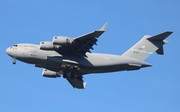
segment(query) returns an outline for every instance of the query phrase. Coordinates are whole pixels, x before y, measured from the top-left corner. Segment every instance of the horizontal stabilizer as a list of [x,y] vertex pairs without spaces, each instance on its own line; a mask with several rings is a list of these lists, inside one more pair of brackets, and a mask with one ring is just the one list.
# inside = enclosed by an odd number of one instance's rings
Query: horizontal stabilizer
[[163,33],[147,38],[149,39],[147,40],[158,40],[162,41],[163,40],[173,33],[173,32],[168,31]]

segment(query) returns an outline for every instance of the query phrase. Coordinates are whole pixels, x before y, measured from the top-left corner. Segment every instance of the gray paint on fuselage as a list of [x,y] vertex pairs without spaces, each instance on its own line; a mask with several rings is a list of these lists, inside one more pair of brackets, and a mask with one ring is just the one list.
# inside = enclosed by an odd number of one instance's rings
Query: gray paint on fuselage
[[103,54],[97,53],[86,53],[86,56],[82,56],[78,54],[71,52],[67,50],[63,50],[59,49],[59,51],[47,50],[41,50],[39,47],[39,45],[31,44],[18,44],[16,52],[17,51],[18,51],[17,58],[19,60],[27,63],[34,64],[37,66],[42,66],[40,67],[45,68],[56,71],[59,71],[62,63],[50,60],[47,59],[48,56],[51,56],[62,57],[63,60],[72,60],[78,63],[78,64],[81,67],[80,72],[84,74],[93,73],[100,73],[105,72],[120,71],[130,69],[133,67],[131,66],[129,66],[128,63],[135,64],[143,64],[138,60],[133,58],[120,56],[118,55]]
[[129,68],[130,70],[128,63],[139,64],[140,64],[140,61],[129,57],[125,57],[116,55],[105,54],[93,53],[86,53],[87,57],[86,59],[93,65],[92,67],[88,66],[90,67],[85,67],[83,72],[96,73],[111,72],[116,71],[120,71],[127,70]]

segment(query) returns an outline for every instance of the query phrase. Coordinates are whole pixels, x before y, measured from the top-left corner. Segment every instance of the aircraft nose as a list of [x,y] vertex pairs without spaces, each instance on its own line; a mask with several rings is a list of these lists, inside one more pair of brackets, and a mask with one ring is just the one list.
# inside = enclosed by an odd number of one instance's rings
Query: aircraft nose
[[6,52],[9,56],[11,53],[10,48],[7,48],[6,51]]

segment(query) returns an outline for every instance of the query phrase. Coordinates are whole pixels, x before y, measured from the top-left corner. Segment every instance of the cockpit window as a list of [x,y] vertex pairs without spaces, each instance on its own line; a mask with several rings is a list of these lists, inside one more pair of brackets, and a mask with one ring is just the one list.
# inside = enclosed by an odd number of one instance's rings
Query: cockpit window
[[17,47],[19,45],[13,45],[13,47]]

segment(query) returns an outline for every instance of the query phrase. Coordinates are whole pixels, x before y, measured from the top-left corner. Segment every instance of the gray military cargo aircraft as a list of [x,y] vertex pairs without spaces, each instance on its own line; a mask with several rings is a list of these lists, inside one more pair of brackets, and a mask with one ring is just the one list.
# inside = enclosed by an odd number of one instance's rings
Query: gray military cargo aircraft
[[27,63],[32,64],[36,67],[44,68],[42,75],[49,78],[56,78],[62,76],[68,80],[71,85],[75,88],[84,89],[86,84],[83,80],[83,76],[87,74],[94,73],[102,73],[120,71],[128,70],[126,71],[135,70],[139,70],[140,68],[149,67],[153,65],[143,61],[155,52],[158,54],[162,55],[164,54],[163,49],[163,45],[169,42],[165,38],[169,36],[172,32],[168,31],[154,36],[150,36],[146,35],[138,42],[123,54],[121,56],[109,54],[91,53],[89,49],[93,49],[92,45],[96,45],[99,36],[105,32],[107,26],[107,22],[100,30],[97,30],[87,34],[80,36],[76,38],[72,38],[64,36],[54,36],[52,41],[46,41],[40,42],[40,45],[30,44],[16,44],[6,49],[6,53],[13,58],[13,64],[16,64],[16,60],[18,60]]

